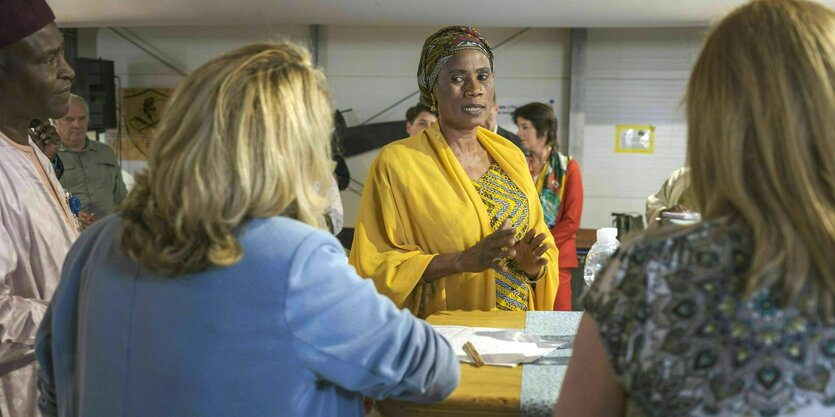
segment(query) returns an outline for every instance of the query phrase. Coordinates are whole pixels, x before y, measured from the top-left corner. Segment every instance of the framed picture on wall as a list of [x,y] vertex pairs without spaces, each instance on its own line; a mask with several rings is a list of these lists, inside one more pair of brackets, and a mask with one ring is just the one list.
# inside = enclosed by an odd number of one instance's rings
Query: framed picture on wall
[[120,125],[121,131],[114,139],[113,146],[121,160],[134,161],[142,161],[146,160],[150,144],[155,136],[166,104],[174,89],[168,88],[126,88],[121,90],[122,96],[120,114],[122,119]]
[[655,127],[650,125],[617,125],[615,139],[615,153],[635,153],[654,154],[654,135]]

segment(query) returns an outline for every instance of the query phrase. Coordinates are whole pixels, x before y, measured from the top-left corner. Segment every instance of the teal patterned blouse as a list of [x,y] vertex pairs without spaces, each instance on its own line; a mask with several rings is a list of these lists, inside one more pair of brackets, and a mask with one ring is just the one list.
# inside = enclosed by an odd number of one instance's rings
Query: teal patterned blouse
[[625,244],[582,300],[586,310],[596,321],[610,362],[628,397],[627,416],[835,416],[835,323],[825,321],[810,308],[780,307],[777,293],[766,289],[758,290],[749,300],[743,297],[744,279],[751,263],[751,237],[742,227],[709,222],[683,229],[658,233]]

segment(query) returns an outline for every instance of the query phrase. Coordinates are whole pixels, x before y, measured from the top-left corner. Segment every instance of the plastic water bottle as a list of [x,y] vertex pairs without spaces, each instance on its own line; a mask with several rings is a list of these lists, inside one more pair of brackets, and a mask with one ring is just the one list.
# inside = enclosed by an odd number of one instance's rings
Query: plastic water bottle
[[617,228],[602,228],[597,230],[597,240],[590,249],[585,259],[584,278],[586,285],[590,286],[597,277],[602,268],[618,248],[620,244],[617,238]]

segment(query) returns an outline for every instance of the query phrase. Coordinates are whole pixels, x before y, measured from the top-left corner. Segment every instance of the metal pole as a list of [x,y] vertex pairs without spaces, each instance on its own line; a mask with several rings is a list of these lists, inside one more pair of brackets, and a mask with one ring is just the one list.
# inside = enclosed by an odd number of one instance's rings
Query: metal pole
[[571,53],[570,76],[569,109],[568,152],[582,167],[583,163],[585,118],[586,86],[587,52],[588,48],[587,35],[587,28],[573,28],[571,32]]
[[314,65],[318,67],[319,57],[319,53],[320,25],[312,24],[309,28],[310,43],[311,53],[313,60]]

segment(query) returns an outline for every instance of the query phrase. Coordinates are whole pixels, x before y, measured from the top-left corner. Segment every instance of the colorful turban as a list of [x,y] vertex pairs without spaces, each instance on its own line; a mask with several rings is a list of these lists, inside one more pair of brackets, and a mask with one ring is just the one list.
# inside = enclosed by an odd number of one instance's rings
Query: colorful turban
[[48,24],[54,21],[55,17],[51,9],[45,0],[3,0],[0,4],[0,29],[0,48],[4,48],[16,42],[33,34]]
[[493,55],[489,43],[478,31],[471,27],[465,26],[450,26],[442,29],[427,38],[422,49],[417,75],[420,92],[420,103],[433,109],[435,104],[432,95],[432,89],[442,68],[447,61],[459,51],[467,49],[475,49],[481,51],[490,61],[491,71],[493,67]]

